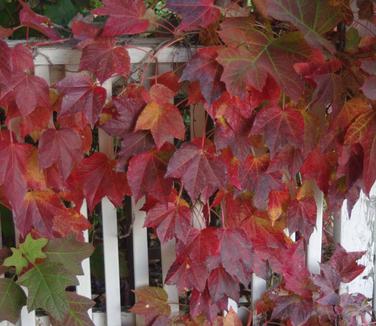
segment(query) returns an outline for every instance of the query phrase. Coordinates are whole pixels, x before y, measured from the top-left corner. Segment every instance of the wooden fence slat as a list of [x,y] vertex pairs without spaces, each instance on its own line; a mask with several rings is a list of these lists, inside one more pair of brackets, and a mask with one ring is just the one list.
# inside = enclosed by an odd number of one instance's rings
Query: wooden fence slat
[[[107,197],[102,200],[102,225],[104,254],[106,299],[106,304],[107,324],[113,326],[121,326],[121,307],[120,284],[119,258],[118,239],[117,212],[116,208],[112,204]],[[103,130],[99,130],[99,150],[104,153],[109,157],[114,158],[113,138],[106,134]],[[106,89],[108,98],[112,96],[112,80],[110,79],[102,85]]]
[[317,209],[316,222],[316,226],[313,232],[310,237],[308,244],[307,251],[307,265],[308,269],[311,273],[318,274],[320,273],[320,266],[322,250],[322,237],[323,215],[323,207],[324,203],[323,194],[318,188],[315,191],[315,198]]

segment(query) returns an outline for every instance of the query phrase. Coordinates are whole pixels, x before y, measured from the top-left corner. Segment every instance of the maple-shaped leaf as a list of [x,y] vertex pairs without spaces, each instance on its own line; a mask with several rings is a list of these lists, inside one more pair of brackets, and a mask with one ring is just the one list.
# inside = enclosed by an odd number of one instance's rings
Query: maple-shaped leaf
[[281,147],[287,144],[292,144],[298,146],[303,142],[304,134],[304,120],[302,115],[299,111],[289,107],[284,108],[276,107],[263,108],[257,115],[252,130],[252,134],[262,134],[269,149],[273,154]]
[[361,89],[365,96],[371,100],[375,101],[376,99],[376,90],[375,92],[376,86],[376,76],[371,76],[367,78],[361,88]]
[[126,135],[133,131],[136,125],[136,122],[139,116],[145,105],[144,99],[138,97],[134,98],[129,96],[120,96],[112,98],[112,102],[116,110],[112,117],[103,124],[101,128],[105,130],[109,135],[122,137],[126,139],[125,135]]
[[0,27],[0,39],[3,38],[7,38],[11,36],[12,36],[12,35],[14,31],[14,29],[12,28],[5,28],[1,26]]
[[155,325],[154,320],[160,316],[164,316],[168,317],[171,313],[171,309],[168,303],[168,296],[165,290],[161,288],[155,287],[143,287],[135,290],[135,294],[137,299],[137,303],[129,310],[132,312],[144,316],[147,325]]
[[[87,218],[80,213],[76,208],[67,208],[62,210],[54,217],[52,229],[54,233],[58,237],[65,237],[69,236],[73,234],[78,240],[83,241],[83,231],[90,229],[92,225],[90,223]],[[74,202],[75,203],[81,200],[75,200],[74,195],[74,190],[65,198]],[[73,197],[69,198],[69,195]],[[62,197],[64,198],[64,194]]]
[[[240,282],[247,286],[250,281],[251,277],[252,268],[253,262],[253,258],[252,247],[250,243],[247,238],[246,234],[240,229],[224,229],[221,235],[220,244],[221,247],[220,252],[221,262],[223,266],[227,273]],[[236,251],[233,250],[234,247],[236,247]]]
[[44,79],[37,76],[30,75],[29,73],[19,72],[11,75],[11,79],[5,90],[4,94],[8,94],[12,98],[14,98],[18,108],[21,114],[25,116],[29,114],[35,110],[38,106],[50,108],[49,90],[47,82]]
[[74,38],[79,40],[82,41],[95,39],[97,37],[101,30],[100,26],[97,25],[93,23],[93,18],[92,16],[88,16],[84,17],[79,14],[71,21],[70,25]]
[[88,311],[90,309],[95,305],[95,302],[85,297],[79,295],[73,292],[66,292],[66,294],[69,306],[68,311],[65,317],[62,321],[53,320],[53,325],[60,326],[65,326],[69,325],[76,326],[94,326],[93,322],[89,316]]
[[65,208],[60,199],[52,190],[45,190],[41,191],[37,190],[35,191],[30,191],[26,193],[22,202],[12,210],[14,211],[15,224],[21,235],[25,235],[34,228],[37,229],[40,235],[45,236],[49,238],[53,237],[53,222],[54,216],[58,215]]
[[[217,61],[222,65],[224,70],[222,75],[221,80],[225,82],[227,90],[233,95],[241,97],[244,96],[244,90],[252,87],[261,92],[265,86],[269,73],[278,84],[292,99],[296,99],[300,97],[304,91],[304,83],[302,79],[295,71],[293,65],[298,62],[303,61],[309,56],[310,50],[300,33],[294,32],[285,34],[278,38],[272,38],[255,29],[250,29],[247,33],[245,39],[240,39],[237,46],[232,45],[229,47],[218,50],[218,54]],[[231,29],[220,31],[221,38],[225,38],[227,33],[233,33]]]
[[217,48],[206,48],[202,49],[198,49],[197,53],[193,57],[187,64],[184,70],[180,80],[184,81],[185,80],[192,81],[190,82],[198,81],[200,86],[200,90],[207,103],[211,104],[220,97],[225,89],[224,83],[220,80],[223,69],[216,60],[217,56]]
[[122,35],[129,35],[142,33],[148,30],[149,24],[146,14],[146,8],[143,0],[104,0],[103,2],[104,6],[93,10],[92,13],[96,15],[108,15],[109,17],[106,22],[101,36],[106,37],[112,37]]
[[144,195],[149,195],[162,201],[168,198],[171,191],[172,183],[172,178],[165,178],[167,163],[171,153],[171,148],[163,148],[159,151],[153,150],[136,155],[130,159],[127,175],[129,184],[133,195],[137,201]]
[[83,72],[71,75],[64,78],[64,79],[57,83],[57,88],[59,92],[63,94],[63,98],[59,115],[62,116],[70,113],[83,112],[85,116],[92,126],[96,123],[103,108],[106,98],[106,90],[102,87],[98,86],[87,73]]
[[224,167],[220,159],[215,154],[215,146],[207,139],[203,147],[201,145],[201,139],[197,138],[188,143],[183,144],[183,146],[176,151],[169,162],[166,176],[176,178],[180,178],[185,188],[190,196],[194,201],[201,193],[203,200],[207,200],[214,192],[222,186],[225,174]]
[[228,299],[223,297],[220,301],[216,302],[213,301],[207,288],[202,293],[194,289],[192,292],[190,299],[190,312],[191,316],[195,317],[200,315],[204,315],[207,320],[212,323],[219,313],[227,308]]
[[130,58],[127,50],[122,46],[117,46],[112,39],[99,39],[99,40],[92,42],[83,48],[80,64],[80,70],[87,70],[93,73],[99,81],[102,83],[114,75],[127,77],[130,71]]
[[40,166],[43,168],[47,168],[56,163],[64,178],[67,179],[75,164],[81,159],[83,154],[82,149],[82,143],[80,135],[73,129],[64,128],[59,130],[53,129],[47,129],[42,135],[39,141],[38,149]]
[[287,171],[289,172],[290,178],[294,176],[298,173],[300,169],[303,164],[304,160],[303,154],[300,148],[297,148],[288,144],[281,148],[273,157],[268,168],[268,172]]
[[65,317],[69,309],[69,305],[66,293],[65,292],[66,287],[71,286],[78,285],[78,281],[76,277],[68,273],[61,264],[46,262],[41,263],[43,264],[37,264],[31,269],[25,273],[19,278],[17,283],[27,288],[28,292],[27,306],[29,311],[41,308],[43,309],[55,319],[62,321]]
[[316,224],[317,209],[315,200],[311,197],[307,197],[299,200],[294,200],[289,204],[287,212],[288,228],[291,234],[297,231],[306,239],[308,239],[313,231]]
[[268,200],[268,214],[270,218],[273,225],[281,216],[286,210],[289,205],[290,201],[290,196],[288,190],[284,189],[285,190],[273,190],[269,193]]
[[169,103],[159,104],[156,102],[149,102],[138,117],[135,130],[150,130],[156,144],[158,148],[161,148],[166,142],[173,143],[174,137],[183,140],[185,133],[185,128],[183,119],[178,109],[175,105]]
[[44,249],[44,252],[47,257],[46,261],[55,263],[59,263],[64,266],[65,270],[72,274],[77,275],[83,275],[82,269],[81,262],[92,255],[94,249],[92,244],[79,241],[76,240],[72,237],[68,237],[64,238],[53,239],[49,240],[48,243]]
[[234,281],[233,277],[229,275],[223,267],[218,267],[211,272],[208,279],[208,287],[210,295],[213,301],[216,302],[223,298],[227,298],[227,297],[231,298],[237,302],[239,298],[239,285]]
[[266,0],[265,5],[267,14],[278,20],[290,22],[300,30],[309,44],[316,48],[322,46],[334,53],[334,47],[323,35],[333,29],[343,18],[342,12],[330,4],[328,1],[316,0],[303,0],[299,1],[289,0]]
[[4,261],[3,266],[8,267],[15,267],[16,273],[17,275],[21,274],[22,270],[27,267],[28,267],[29,263],[27,259],[23,256],[22,251],[16,248],[11,248],[12,255],[6,259]]
[[214,0],[167,0],[167,7],[171,10],[177,13],[182,19],[178,29],[185,31],[193,30],[199,28],[199,27],[204,28],[217,21],[220,17],[220,10],[214,4]]
[[23,25],[34,29],[46,36],[52,40],[56,40],[60,39],[59,34],[52,28],[53,24],[51,20],[48,17],[40,15],[36,13],[30,8],[28,4],[21,0],[18,2],[23,6],[19,14],[20,23]]
[[34,141],[38,141],[43,131],[47,129],[50,125],[53,113],[50,108],[44,107],[38,107],[28,115],[21,118],[20,125],[20,134],[23,139],[29,134],[33,139]]
[[15,324],[19,319],[21,314],[21,310],[24,305],[26,305],[26,296],[24,292],[20,286],[16,284],[13,280],[5,278],[0,278],[0,298],[1,296],[0,305],[0,321],[8,321]]
[[22,201],[27,189],[26,181],[24,176],[26,171],[26,164],[32,150],[31,145],[14,143],[9,143],[5,141],[0,143],[0,184],[5,185],[4,192],[6,197],[12,205],[17,206]]
[[119,153],[119,163],[125,163],[133,156],[151,150],[155,145],[152,136],[147,132],[139,131],[141,132],[129,133],[125,134],[121,144],[121,149]]
[[103,197],[107,196],[112,203],[116,206],[121,205],[125,195],[129,193],[127,178],[125,173],[116,171],[116,161],[108,158],[104,153],[97,152],[82,160],[72,172],[67,182],[81,189],[84,196],[87,201],[88,207],[91,213]]
[[11,59],[11,49],[5,41],[0,39],[0,85],[8,80],[12,69],[10,57]]
[[191,226],[191,211],[189,205],[184,199],[180,198],[174,193],[170,197],[167,203],[157,203],[154,207],[147,211],[144,227],[155,227],[159,240],[163,243],[175,237],[185,243],[188,231]]

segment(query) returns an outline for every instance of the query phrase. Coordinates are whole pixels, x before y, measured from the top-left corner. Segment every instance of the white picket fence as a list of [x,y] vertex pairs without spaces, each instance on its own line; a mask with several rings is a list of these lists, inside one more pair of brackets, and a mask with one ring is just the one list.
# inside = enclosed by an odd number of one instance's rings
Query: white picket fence
[[[351,283],[343,286],[343,291],[360,292],[372,299],[376,284],[374,274],[374,262],[376,226],[376,190],[374,186],[370,200],[362,195],[355,206],[350,220],[344,205],[341,219],[335,224],[335,238],[348,251],[366,250],[367,254],[360,261],[368,267],[363,274]],[[117,216],[116,209],[106,197],[101,203],[103,224],[104,261],[105,271],[106,312],[88,312],[96,326],[144,325],[142,319],[121,311],[121,305]],[[78,70],[80,55],[80,51],[66,46],[42,47],[36,50],[35,60],[35,74],[42,77],[51,84]],[[133,231],[133,268],[135,289],[149,284],[149,268],[147,234],[147,230],[143,227],[145,215],[140,209],[142,203],[132,203],[132,214],[134,218]],[[309,270],[313,273],[319,273],[322,247],[323,201],[322,194],[317,191],[316,200],[318,209],[316,228],[309,241],[307,263]],[[152,63],[157,64],[159,73],[172,70],[173,65],[185,63],[191,55],[191,50],[183,48],[165,48],[158,52]],[[146,58],[153,52],[153,41],[149,44],[144,42],[129,50],[132,65],[136,65],[142,62],[147,62]],[[199,136],[203,133],[205,125],[205,116],[202,108],[192,107],[191,112],[192,122],[190,135]],[[84,275],[79,277],[80,284],[77,288],[77,293],[92,298],[91,288],[90,263],[88,258],[83,264]],[[171,241],[161,247],[162,269],[163,278],[167,273],[169,267],[175,258],[175,243]],[[35,312],[28,313],[24,307],[20,321],[16,325],[26,326],[49,325],[48,317],[36,317]],[[113,139],[105,133],[100,131],[99,136],[99,146],[101,150],[110,156],[114,156],[113,145]],[[254,276],[252,282],[252,302],[256,302],[260,298],[266,287],[264,280]],[[178,293],[176,287],[165,285],[173,311],[178,312]],[[110,97],[112,92],[112,81],[108,80],[104,85]],[[87,217],[87,208],[85,203],[80,211]],[[202,216],[195,216],[194,221],[201,220]],[[4,321],[0,326],[11,325]],[[235,309],[236,303],[228,302]],[[84,237],[88,240],[87,232]]]

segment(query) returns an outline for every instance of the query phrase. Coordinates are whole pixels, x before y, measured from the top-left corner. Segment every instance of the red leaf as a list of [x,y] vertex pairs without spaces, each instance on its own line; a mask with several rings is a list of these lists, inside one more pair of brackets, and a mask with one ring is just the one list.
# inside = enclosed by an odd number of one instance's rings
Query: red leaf
[[55,217],[60,215],[65,208],[57,195],[52,190],[48,190],[44,191],[31,191],[27,192],[22,202],[18,206],[14,208],[15,220],[16,226],[22,236],[24,236],[34,228],[41,235],[49,238],[53,238],[53,221]]
[[181,16],[182,20],[179,26],[179,30],[187,31],[196,29],[200,27],[205,28],[217,21],[220,17],[220,10],[214,4],[214,0],[167,0],[167,7]]
[[290,144],[296,145],[298,147],[304,141],[304,120],[300,111],[287,107],[283,109],[278,107],[263,108],[257,115],[252,130],[252,134],[260,134],[264,136],[264,139],[271,153],[273,154],[280,148],[285,145]]
[[167,163],[168,159],[171,154],[169,149],[162,149],[158,151],[153,150],[139,154],[131,158],[128,169],[128,180],[132,193],[136,200],[138,200],[145,195],[149,195],[163,202],[170,195],[172,184],[172,180],[169,178],[165,178]]
[[11,57],[11,50],[8,46],[6,42],[1,39],[0,40],[0,85],[6,82],[11,74],[11,69],[12,69],[10,57]]
[[300,200],[293,200],[290,204],[287,212],[288,226],[290,233],[295,233],[293,232],[299,231],[302,236],[307,240],[309,239],[311,234],[313,231],[316,224],[316,218],[317,212],[316,203],[313,198],[309,197],[310,198],[304,198]]
[[115,171],[116,161],[110,159],[103,153],[97,152],[82,160],[72,172],[68,180],[69,183],[82,189],[83,194],[87,201],[89,210],[92,212],[103,197],[107,196],[112,203],[116,206],[120,206],[126,194],[129,194],[129,190],[126,175],[125,173]]
[[170,197],[168,202],[164,203],[157,203],[152,209],[148,210],[144,227],[152,227],[156,228],[158,237],[162,243],[164,243],[175,237],[185,243],[187,239],[188,231],[191,226],[191,211],[189,205],[185,200],[180,198],[174,192]]
[[50,108],[42,107],[37,107],[33,112],[26,116],[21,118],[20,127],[20,134],[22,138],[23,138],[29,135],[35,140],[39,139],[42,132],[47,129],[51,122],[52,115],[53,113]]
[[215,191],[221,187],[225,176],[224,167],[220,159],[215,154],[215,149],[213,144],[207,139],[203,148],[201,146],[201,139],[197,138],[190,143],[186,143],[174,153],[168,165],[166,177],[180,178],[185,188],[193,201],[201,195],[205,202]]
[[200,315],[204,315],[211,324],[219,313],[227,308],[227,304],[228,302],[227,298],[224,298],[218,302],[214,302],[211,297],[207,289],[203,293],[193,289],[190,299],[190,312],[191,316],[195,317]]
[[152,137],[149,133],[145,132],[137,132],[135,133],[131,133],[123,134],[123,140],[121,144],[121,149],[119,153],[119,163],[124,164],[133,156],[151,150],[155,146]]
[[211,298],[214,302],[217,302],[223,298],[231,298],[237,302],[239,298],[239,286],[229,274],[225,270],[222,266],[213,270],[210,274],[208,281],[208,287]]
[[103,0],[103,7],[92,10],[92,13],[96,15],[108,15],[109,17],[106,22],[102,34],[105,37],[112,37],[126,34],[127,35],[138,34],[147,31],[150,23],[146,17],[146,8],[143,0]]
[[12,35],[14,31],[14,29],[10,28],[5,28],[1,26],[0,27],[0,39],[3,38],[7,38],[11,36],[12,36]]
[[[244,91],[251,87],[262,92],[267,80],[269,73],[282,89],[293,99],[298,99],[304,91],[304,84],[302,79],[298,75],[294,69],[293,65],[298,62],[303,61],[310,54],[310,50],[302,38],[301,33],[288,33],[278,38],[274,39],[267,36],[257,30],[251,29],[247,31],[244,39],[239,39],[237,44],[226,44],[230,47],[219,50],[217,61],[222,65],[224,69],[221,80],[225,82],[227,90],[233,95],[244,97]],[[225,39],[227,34],[234,34],[233,30],[230,28],[220,32],[221,38]]]
[[297,2],[293,0],[267,0],[265,4],[268,14],[274,18],[283,21],[288,21],[294,25],[304,34],[305,38],[310,45],[316,48],[322,46],[334,53],[334,46],[327,40],[322,35],[332,30],[343,19],[341,11],[329,4],[329,2],[318,0],[305,0]]
[[130,70],[130,58],[128,52],[124,47],[115,45],[113,40],[109,39],[99,39],[89,44],[83,48],[80,64],[80,70],[87,70],[93,73],[99,81],[102,83],[114,75],[128,77]]
[[220,97],[225,89],[224,84],[220,80],[223,68],[216,62],[217,54],[217,48],[205,48],[203,49],[199,49],[195,55],[188,63],[185,68],[181,77],[181,80],[188,80],[192,82],[197,81],[199,82],[201,92],[208,104],[211,104]]
[[290,177],[294,177],[299,171],[303,163],[303,155],[300,149],[294,147],[290,145],[285,145],[281,150],[276,153],[270,163],[268,168],[268,172],[289,171]]
[[273,190],[269,193],[268,200],[268,214],[273,226],[276,221],[277,221],[286,210],[288,205],[289,205],[290,200],[290,196],[288,190]]
[[145,103],[143,99],[137,97],[135,98],[128,96],[122,96],[113,98],[113,103],[116,110],[114,116],[101,126],[107,133],[113,136],[123,136],[134,130],[136,123],[137,119],[139,116],[145,105]]
[[100,30],[99,26],[95,25],[90,21],[89,20],[85,20],[81,15],[77,15],[74,19],[71,24],[71,29],[73,34],[75,38],[82,41],[84,40],[91,39],[95,39],[98,35],[100,31]]
[[83,112],[85,116],[92,126],[93,127],[99,117],[99,115],[103,108],[106,98],[106,90],[103,88],[96,85],[86,73],[81,73],[77,74],[71,75],[57,83],[57,90],[62,93],[63,97],[60,114],[62,116],[71,113]]
[[31,10],[31,9],[27,4],[20,0],[18,1],[22,4],[22,9],[19,14],[20,22],[23,25],[35,29],[49,38],[53,40],[61,39],[59,35],[52,27],[53,25],[51,21],[48,17],[37,14]]
[[177,107],[169,103],[165,103],[161,105],[156,102],[149,102],[138,117],[135,130],[150,130],[156,144],[159,149],[167,142],[172,144],[174,137],[183,140],[185,135],[185,126],[181,115]]
[[81,213],[76,210],[72,208],[66,208],[56,215],[53,220],[53,227],[52,227],[54,234],[56,234],[60,237],[67,237],[73,233],[79,241],[84,241],[83,232],[91,227],[90,223]]
[[42,168],[47,168],[56,163],[64,179],[67,179],[75,164],[81,159],[83,154],[82,147],[82,143],[80,135],[72,129],[64,128],[59,130],[49,129],[45,131],[39,141],[38,149],[39,151],[39,161]]

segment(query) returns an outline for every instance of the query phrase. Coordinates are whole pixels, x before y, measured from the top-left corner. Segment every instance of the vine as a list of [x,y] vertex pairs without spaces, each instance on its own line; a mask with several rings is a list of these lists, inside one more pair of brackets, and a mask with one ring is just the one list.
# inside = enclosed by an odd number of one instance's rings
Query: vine
[[[93,305],[92,301],[66,289],[78,284],[77,276],[82,272],[80,262],[92,254],[93,246],[84,242],[82,232],[92,227],[79,210],[85,199],[90,213],[105,196],[116,206],[121,206],[126,195],[137,201],[145,197],[146,227],[154,228],[161,242],[176,241],[177,256],[168,273],[165,282],[176,286],[189,303],[186,313],[172,314],[164,289],[149,287],[136,290],[137,302],[131,311],[144,316],[148,325],[241,325],[233,310],[224,315],[229,299],[240,301],[240,285],[247,290],[253,273],[269,282],[269,288],[253,309],[264,318],[265,325],[357,325],[360,319],[365,325],[372,314],[366,296],[339,292],[340,285],[351,281],[363,272],[364,267],[356,263],[364,252],[347,253],[339,244],[320,266],[320,274],[311,274],[306,265],[307,243],[316,225],[316,194],[324,194],[326,225],[331,225],[346,198],[350,212],[361,190],[368,196],[376,178],[376,118],[375,3],[370,0],[255,0],[244,5],[237,1],[191,0],[146,1],[140,0],[103,0],[101,5],[85,16],[75,16],[68,31],[32,10],[26,1],[19,0],[19,26],[0,27],[0,106],[4,112],[0,134],[0,202],[12,212],[20,243],[16,248],[0,250],[0,273],[8,277],[0,279],[0,320],[17,321],[24,304],[29,310],[44,309],[55,325],[93,325],[85,312]],[[79,70],[51,86],[42,78],[34,75],[33,50],[44,45],[64,43],[73,38],[82,53]],[[165,47],[199,45],[183,68],[147,77],[145,71]],[[137,67],[132,67],[128,50],[133,47],[129,39],[134,35],[166,37]],[[94,129],[101,129],[120,143],[115,159],[92,149]],[[186,113],[189,105],[206,113],[206,124],[202,137],[189,137],[190,119]],[[4,40],[21,28],[36,31],[50,40],[28,42],[11,47]],[[109,102],[103,84],[112,77],[121,78],[119,89]],[[295,233],[296,242],[286,235]]]

